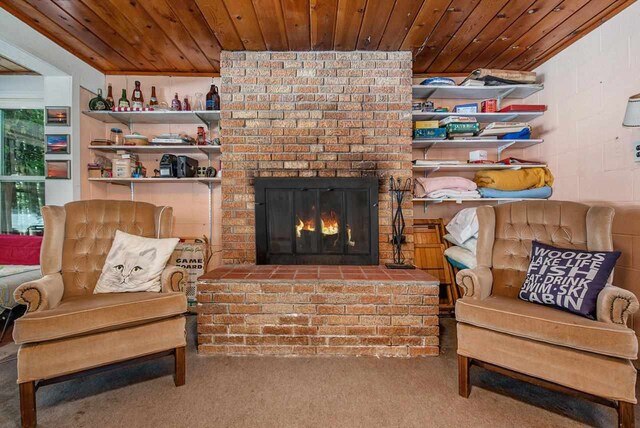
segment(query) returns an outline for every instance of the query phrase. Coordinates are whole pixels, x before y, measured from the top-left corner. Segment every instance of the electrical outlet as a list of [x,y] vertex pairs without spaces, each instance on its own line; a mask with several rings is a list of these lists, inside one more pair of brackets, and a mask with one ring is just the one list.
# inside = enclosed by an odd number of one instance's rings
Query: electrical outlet
[[635,162],[640,162],[640,141],[636,141],[635,143],[634,141],[634,158]]

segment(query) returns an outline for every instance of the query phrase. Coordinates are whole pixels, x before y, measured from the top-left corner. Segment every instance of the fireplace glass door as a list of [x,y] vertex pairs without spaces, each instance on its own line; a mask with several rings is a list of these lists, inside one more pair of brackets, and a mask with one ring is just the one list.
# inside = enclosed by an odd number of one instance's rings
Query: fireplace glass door
[[263,178],[255,180],[256,198],[256,233],[257,263],[265,264],[378,264],[378,223],[377,219],[378,183],[376,178],[304,179],[273,179]]

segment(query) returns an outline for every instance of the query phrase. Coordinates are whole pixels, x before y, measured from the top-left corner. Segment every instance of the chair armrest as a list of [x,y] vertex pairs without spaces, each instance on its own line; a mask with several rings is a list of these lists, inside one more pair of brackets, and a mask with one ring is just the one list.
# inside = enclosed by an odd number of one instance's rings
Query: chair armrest
[[462,288],[464,296],[462,297],[469,297],[480,300],[483,300],[491,295],[493,278],[491,270],[487,267],[479,266],[473,269],[465,269],[458,272],[456,276],[456,283]]
[[188,279],[188,272],[184,268],[172,265],[167,265],[163,271],[161,277],[161,286],[162,292],[173,292],[184,291],[184,287],[187,279]]
[[37,280],[26,282],[17,287],[13,294],[16,301],[21,304],[27,305],[27,312],[35,312],[55,308],[61,301],[64,291],[64,285],[62,280],[62,276],[58,273],[46,275]]
[[637,298],[633,292],[612,285],[608,285],[598,294],[597,305],[597,317],[598,321],[606,322],[616,324],[626,325],[628,316],[638,311],[640,306]]

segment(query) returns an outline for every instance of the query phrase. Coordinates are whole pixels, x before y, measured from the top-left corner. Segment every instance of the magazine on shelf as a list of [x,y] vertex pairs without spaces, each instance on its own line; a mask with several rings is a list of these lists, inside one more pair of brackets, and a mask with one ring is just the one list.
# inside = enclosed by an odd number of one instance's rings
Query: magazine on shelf
[[454,123],[477,123],[477,119],[475,117],[459,116],[449,116],[440,120],[439,123],[440,127],[446,126],[447,124]]

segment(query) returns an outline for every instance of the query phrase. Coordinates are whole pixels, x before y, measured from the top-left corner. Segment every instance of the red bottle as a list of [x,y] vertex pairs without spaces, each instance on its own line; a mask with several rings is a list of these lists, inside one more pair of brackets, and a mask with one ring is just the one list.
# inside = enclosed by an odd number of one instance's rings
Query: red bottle
[[178,94],[179,93],[175,93],[174,99],[172,101],[171,106],[171,110],[176,111],[181,111],[182,109],[182,105],[179,99]]

